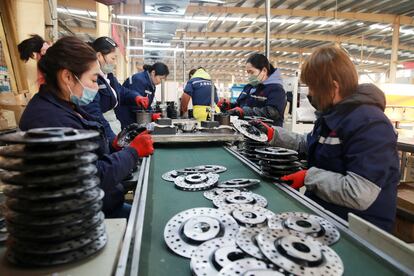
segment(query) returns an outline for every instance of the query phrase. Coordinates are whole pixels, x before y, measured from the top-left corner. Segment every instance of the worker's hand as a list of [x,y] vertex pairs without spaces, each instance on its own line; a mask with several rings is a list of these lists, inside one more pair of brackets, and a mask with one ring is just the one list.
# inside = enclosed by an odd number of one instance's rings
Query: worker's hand
[[219,108],[221,112],[222,112],[226,111],[230,109],[230,103],[227,99],[223,98],[218,101],[217,105]]
[[139,157],[146,157],[152,154],[154,151],[152,138],[150,134],[148,134],[148,131],[144,131],[133,139],[133,141],[128,145],[131,147],[135,149],[138,154]]
[[274,128],[265,123],[260,120],[253,120],[248,123],[254,126],[259,129],[259,130],[267,135],[268,139],[268,141],[271,141],[273,139],[275,130],[274,129]]
[[138,107],[139,106],[140,106],[144,108],[145,109],[147,109],[149,105],[149,101],[148,97],[137,96],[135,97],[135,101]]
[[154,123],[157,119],[161,118],[161,113],[152,113],[151,117],[152,115],[152,120]]
[[115,138],[112,143],[112,147],[117,151],[121,150],[121,149],[129,144],[137,135],[146,130],[146,128],[136,123],[134,123],[129,125],[120,132]]
[[243,118],[244,114],[244,113],[243,109],[239,107],[235,107],[235,108],[228,110],[228,114],[231,115],[238,116],[239,118]]
[[307,171],[308,170],[301,170],[297,172],[295,172],[295,173],[283,176],[280,178],[281,180],[286,181],[291,183],[290,186],[291,187],[295,189],[298,189],[304,186],[304,182]]

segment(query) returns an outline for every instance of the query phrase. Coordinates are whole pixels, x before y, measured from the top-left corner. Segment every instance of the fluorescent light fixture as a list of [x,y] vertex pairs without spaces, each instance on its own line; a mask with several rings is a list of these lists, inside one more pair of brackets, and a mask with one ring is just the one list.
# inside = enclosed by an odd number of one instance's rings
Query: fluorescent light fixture
[[136,50],[153,51],[175,51],[179,52],[180,51],[184,51],[184,48],[180,48],[166,47],[155,47],[137,46],[127,46],[127,49],[130,50]]
[[188,17],[182,17],[154,16],[145,16],[125,15],[115,15],[116,18],[121,19],[133,20],[142,21],[151,21],[168,22],[189,23],[203,24],[207,24],[208,20],[197,19],[193,19]]
[[81,15],[88,16],[88,15],[96,17],[97,15],[97,13],[93,11],[81,10],[75,9],[71,9],[58,7],[57,10],[58,13],[70,14]]

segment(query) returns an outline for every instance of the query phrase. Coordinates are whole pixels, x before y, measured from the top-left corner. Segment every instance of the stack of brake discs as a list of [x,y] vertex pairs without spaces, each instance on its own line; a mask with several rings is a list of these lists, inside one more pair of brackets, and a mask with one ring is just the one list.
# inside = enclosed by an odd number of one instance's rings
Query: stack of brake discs
[[293,173],[301,169],[302,164],[298,160],[298,153],[295,151],[283,148],[277,147],[265,147],[267,148],[255,149],[256,157],[260,160],[259,162],[263,177],[264,176],[270,178],[277,178],[281,176]]
[[46,128],[8,134],[0,137],[0,141],[11,145],[0,148],[0,168],[6,170],[1,176],[6,197],[6,206],[5,219],[8,232],[9,231],[7,257],[9,261],[18,265],[31,266],[47,266],[66,263],[82,259],[96,253],[104,247],[107,241],[104,223],[104,216],[101,210],[104,193],[98,186],[100,181],[95,175],[97,170],[94,164],[97,159],[96,155],[92,152],[98,148],[97,144],[89,141],[96,138],[99,134],[94,131],[76,130],[69,128]]
[[268,143],[266,142],[261,142],[250,139],[246,139],[243,144],[243,145],[240,150],[241,154],[248,158],[250,160],[256,163],[259,163],[260,159],[256,156],[257,154],[256,149],[262,149],[268,147]]
[[6,241],[8,237],[8,233],[7,230],[4,216],[1,213],[1,209],[0,211],[0,245],[4,244]]

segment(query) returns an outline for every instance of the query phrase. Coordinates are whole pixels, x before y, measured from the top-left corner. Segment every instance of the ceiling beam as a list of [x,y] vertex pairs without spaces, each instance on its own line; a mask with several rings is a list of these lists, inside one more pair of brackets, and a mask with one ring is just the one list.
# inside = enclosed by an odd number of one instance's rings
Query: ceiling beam
[[[401,25],[409,25],[414,26],[414,18],[406,16],[392,14],[370,13],[348,12],[327,11],[317,10],[284,9],[274,8],[270,10],[272,16],[283,16],[306,17],[319,17],[335,19],[340,19],[355,20],[379,23],[393,24],[398,16],[399,17]],[[187,9],[186,13],[206,13],[229,14],[240,14],[265,15],[265,8],[236,7],[214,6],[207,6],[189,5]]]
[[93,0],[58,0],[58,6],[63,7],[77,9],[87,10],[92,11],[96,11],[96,2]]

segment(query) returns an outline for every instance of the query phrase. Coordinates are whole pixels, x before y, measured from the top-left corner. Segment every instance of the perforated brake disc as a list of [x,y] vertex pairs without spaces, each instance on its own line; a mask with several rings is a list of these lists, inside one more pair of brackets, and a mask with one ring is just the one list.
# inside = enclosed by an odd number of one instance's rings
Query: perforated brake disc
[[233,262],[222,269],[218,275],[219,276],[233,276],[246,275],[251,276],[253,272],[251,271],[267,271],[273,273],[267,275],[280,276],[284,276],[284,274],[278,272],[273,270],[268,270],[268,266],[265,262],[252,258],[245,258]]
[[233,179],[221,182],[218,185],[218,187],[223,188],[243,188],[252,186],[256,185],[260,183],[260,180],[256,179],[236,178],[238,179]]
[[218,195],[224,194],[235,193],[239,193],[243,191],[247,191],[246,189],[242,188],[213,188],[213,189],[206,191],[203,193],[204,197],[210,200],[213,200],[214,197]]
[[199,246],[192,256],[191,259],[190,265],[193,275],[213,276],[218,274],[221,269],[231,264],[233,261],[245,258],[246,254],[238,248],[235,243],[234,239],[217,238],[205,242]]
[[219,165],[199,165],[201,166],[196,166],[193,168],[200,172],[205,172],[220,173],[224,172],[228,169],[226,167]]
[[256,149],[255,151],[260,154],[267,156],[273,157],[278,156],[282,157],[284,156],[295,155],[299,154],[296,151],[284,148],[278,147],[265,147],[267,148]]
[[242,120],[236,120],[233,122],[233,126],[242,134],[248,138],[259,142],[266,142],[268,139],[267,135],[259,130],[257,127],[253,126],[246,121]]
[[225,194],[219,195],[214,198],[213,200],[213,204],[217,207],[219,208],[224,205],[231,204],[244,204],[257,205],[261,207],[266,207],[267,205],[267,200],[262,196],[255,193],[247,192],[239,192],[241,193]]
[[168,247],[175,253],[186,258],[190,258],[197,249],[199,245],[206,241],[216,238],[222,237],[225,240],[234,240],[239,228],[237,222],[229,215],[221,210],[210,208],[194,208],[183,211],[177,214],[168,221],[164,230],[164,239]]
[[336,227],[331,223],[325,219],[321,217],[314,215],[306,213],[300,212],[286,212],[284,213],[279,213],[272,217],[270,219],[268,223],[269,228],[274,229],[289,229],[304,233],[313,237],[313,238],[326,245],[331,245],[337,242],[340,238],[340,233]]
[[180,176],[176,170],[172,170],[167,172],[162,175],[162,179],[163,179],[170,182],[174,182],[175,179],[179,176]]
[[201,166],[190,167],[181,169],[173,170],[167,172],[162,175],[162,178],[167,181],[174,182],[174,181],[177,177],[181,175],[185,175],[197,173],[221,173],[226,171],[227,169],[226,167],[218,165],[199,165]]
[[331,248],[302,233],[296,231],[285,229],[270,229],[257,235],[257,240],[259,247],[268,260],[278,267],[284,269],[287,273],[291,273],[295,275],[303,275],[307,276],[314,275],[342,275],[344,271],[344,267],[341,259]]
[[271,211],[265,208],[261,207],[257,205],[243,204],[227,204],[221,206],[220,209],[228,213],[242,226],[250,228],[251,227],[266,227],[268,223],[268,219],[276,215]]
[[241,249],[248,254],[258,259],[265,260],[266,260],[266,258],[262,253],[257,243],[256,238],[258,234],[262,232],[267,230],[267,228],[246,228],[242,227],[239,231],[236,237],[236,243],[239,247]]
[[175,187],[181,190],[190,191],[200,191],[209,189],[213,187],[217,184],[219,178],[219,174],[209,173],[206,174],[202,173],[194,173],[196,174],[191,174],[182,176],[178,176],[174,181],[175,185]]
[[285,271],[282,269],[278,269],[281,271],[277,271],[270,269],[251,269],[253,270],[249,270],[243,273],[242,276],[283,276],[287,275],[283,273]]

